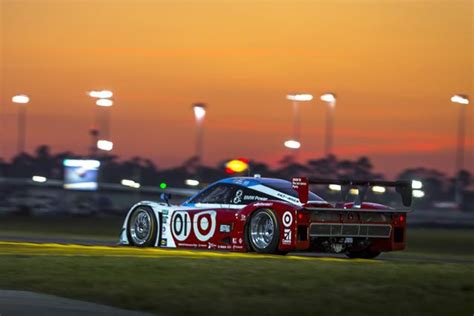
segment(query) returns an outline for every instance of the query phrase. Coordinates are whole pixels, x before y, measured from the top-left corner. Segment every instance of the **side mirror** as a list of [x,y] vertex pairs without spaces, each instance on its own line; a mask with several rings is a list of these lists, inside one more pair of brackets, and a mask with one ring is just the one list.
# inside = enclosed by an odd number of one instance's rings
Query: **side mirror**
[[160,199],[166,203],[168,204],[166,205],[170,205],[169,201],[171,198],[171,194],[167,193],[161,193],[160,195]]

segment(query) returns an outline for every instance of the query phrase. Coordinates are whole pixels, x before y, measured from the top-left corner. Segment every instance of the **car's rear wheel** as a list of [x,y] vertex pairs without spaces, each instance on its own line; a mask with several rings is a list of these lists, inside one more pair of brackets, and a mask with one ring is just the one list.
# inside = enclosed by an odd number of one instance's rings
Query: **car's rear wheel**
[[127,234],[130,245],[141,247],[147,247],[154,246],[157,236],[158,223],[153,211],[148,207],[143,206],[139,206],[130,214],[127,226]]
[[368,248],[358,251],[350,251],[346,252],[346,255],[350,258],[355,258],[372,259],[378,256],[382,252],[378,251],[375,251]]
[[253,214],[248,225],[248,242],[253,250],[259,253],[278,253],[278,246],[280,234],[280,228],[274,212],[269,209],[260,209]]

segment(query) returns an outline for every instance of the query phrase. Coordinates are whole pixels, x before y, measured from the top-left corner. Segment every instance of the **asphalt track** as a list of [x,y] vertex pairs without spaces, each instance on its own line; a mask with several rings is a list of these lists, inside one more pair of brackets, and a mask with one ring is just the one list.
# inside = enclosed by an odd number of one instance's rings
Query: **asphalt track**
[[10,255],[61,256],[93,256],[116,257],[151,258],[168,258],[172,257],[198,259],[201,258],[210,258],[233,259],[239,258],[248,259],[304,260],[343,262],[352,262],[381,263],[386,261],[393,262],[419,262],[442,263],[469,263],[474,264],[474,260],[469,258],[452,258],[434,257],[418,255],[391,253],[383,253],[376,259],[348,259],[345,255],[341,254],[301,253],[291,253],[285,256],[273,255],[266,255],[251,253],[243,253],[223,251],[184,249],[142,248],[119,246],[113,243],[95,240],[73,239],[45,238],[12,237],[6,236],[0,236],[0,256]]
[[108,316],[151,316],[151,314],[144,313],[120,309],[104,305],[64,298],[56,296],[25,291],[0,290],[0,314],[7,316],[36,315],[34,316],[74,316],[85,315]]

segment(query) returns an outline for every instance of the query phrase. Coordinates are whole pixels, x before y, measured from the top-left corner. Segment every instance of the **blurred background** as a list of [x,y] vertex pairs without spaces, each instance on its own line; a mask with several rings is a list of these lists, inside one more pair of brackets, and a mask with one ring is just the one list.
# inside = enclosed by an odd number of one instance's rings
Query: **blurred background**
[[[413,225],[474,227],[474,145],[473,110],[468,98],[473,93],[473,1],[209,1],[118,1],[0,0],[0,214],[6,216],[123,216],[133,203],[142,199],[158,200],[160,192],[172,193],[174,202],[180,202],[213,181],[229,176],[260,176],[289,179],[295,175],[325,178],[400,179],[413,180],[414,210],[409,223]],[[381,187],[369,197],[374,201],[395,205],[397,197]],[[317,188],[319,194],[331,201],[338,200],[340,187]]]

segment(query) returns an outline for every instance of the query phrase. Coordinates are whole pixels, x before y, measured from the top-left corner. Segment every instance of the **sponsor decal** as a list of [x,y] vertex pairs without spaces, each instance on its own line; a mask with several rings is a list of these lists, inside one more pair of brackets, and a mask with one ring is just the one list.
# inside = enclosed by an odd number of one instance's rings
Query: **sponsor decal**
[[161,239],[160,246],[167,246],[167,239]]
[[291,230],[290,228],[293,222],[293,216],[291,212],[290,211],[286,211],[283,215],[282,218],[283,226],[285,227],[284,230],[283,238],[282,243],[287,245],[291,244],[292,237]]
[[166,227],[164,226],[162,226],[162,233],[165,233],[166,231]]
[[266,207],[273,206],[273,203],[266,203],[262,202],[258,202],[254,204],[254,206],[259,207]]
[[191,232],[191,228],[190,221],[191,223],[190,215],[186,212],[182,211],[178,211],[173,214],[172,219],[171,230],[173,235],[178,241],[182,241],[186,240],[189,236]]
[[231,229],[231,225],[229,224],[221,224],[219,230],[219,232],[224,233],[230,233]]
[[242,200],[243,190],[239,189],[240,190],[237,190],[234,197],[232,201],[235,204],[240,204]]
[[256,195],[245,195],[243,199],[245,200],[243,201],[265,201],[269,199],[265,197],[261,197]]
[[193,225],[194,233],[197,239],[204,242],[208,241],[214,234],[216,227],[216,211],[205,211],[203,212],[199,212],[194,215]]
[[[197,244],[183,243],[178,243],[177,245],[181,247],[189,247],[198,248],[198,245]],[[206,247],[207,247],[207,245],[203,245]]]
[[169,211],[167,210],[162,210],[162,214],[164,215],[168,215]]
[[243,243],[243,239],[241,238],[232,238],[232,243],[235,244],[241,244]]
[[282,219],[284,227],[290,227],[293,221],[293,216],[291,212],[290,211],[286,211],[283,215]]
[[177,211],[173,213],[171,221],[171,231],[174,238],[179,241],[184,241],[193,233],[198,240],[203,242],[207,242],[214,234],[216,230],[216,211],[204,211],[196,213],[192,219],[191,216],[187,211]]
[[217,245],[213,243],[208,243],[208,249],[216,249],[217,247]]
[[283,239],[282,242],[283,244],[287,244],[287,245],[291,244],[291,229],[289,229],[285,228],[284,231]]

